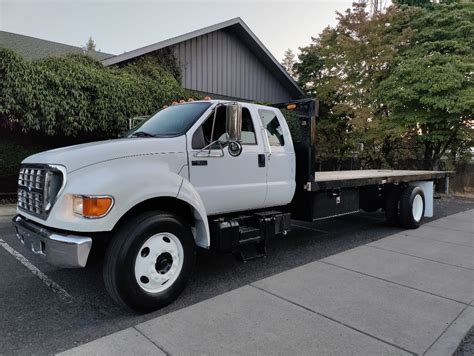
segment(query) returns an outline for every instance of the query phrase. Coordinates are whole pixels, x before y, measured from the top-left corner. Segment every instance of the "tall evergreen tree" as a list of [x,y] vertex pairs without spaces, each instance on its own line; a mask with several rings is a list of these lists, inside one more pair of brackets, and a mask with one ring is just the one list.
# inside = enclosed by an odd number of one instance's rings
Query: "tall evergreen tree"
[[284,55],[283,59],[281,63],[282,65],[289,74],[294,78],[295,78],[295,71],[294,66],[296,61],[295,59],[295,55],[291,49],[287,49],[284,54]]
[[90,36],[87,42],[86,41],[85,50],[88,52],[95,52],[96,50],[96,44],[94,40],[93,40],[91,36]]

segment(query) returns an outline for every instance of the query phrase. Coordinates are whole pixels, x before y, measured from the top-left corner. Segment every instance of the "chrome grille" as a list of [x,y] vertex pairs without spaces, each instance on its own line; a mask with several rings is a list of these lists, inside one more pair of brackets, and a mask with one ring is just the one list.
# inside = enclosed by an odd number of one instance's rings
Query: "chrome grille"
[[23,209],[36,215],[42,215],[44,212],[44,195],[45,181],[47,172],[46,169],[34,167],[29,168],[25,167],[20,169],[18,184],[18,206]]

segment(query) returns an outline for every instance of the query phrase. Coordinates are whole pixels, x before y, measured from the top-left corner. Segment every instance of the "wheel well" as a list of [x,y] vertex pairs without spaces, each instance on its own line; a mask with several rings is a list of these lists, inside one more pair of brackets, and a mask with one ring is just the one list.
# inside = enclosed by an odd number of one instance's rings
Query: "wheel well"
[[158,210],[167,212],[172,213],[180,217],[186,222],[190,224],[190,226],[194,226],[194,217],[193,210],[192,206],[185,202],[176,198],[172,197],[155,197],[157,198],[152,198],[139,203],[133,207],[123,215],[114,227],[114,231],[116,229],[125,221],[130,217],[140,212],[154,210]]

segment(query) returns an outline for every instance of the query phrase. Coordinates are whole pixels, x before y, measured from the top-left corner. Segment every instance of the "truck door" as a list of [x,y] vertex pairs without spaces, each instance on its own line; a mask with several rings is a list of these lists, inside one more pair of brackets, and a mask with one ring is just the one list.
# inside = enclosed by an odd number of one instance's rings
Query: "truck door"
[[265,202],[265,206],[275,206],[288,204],[292,200],[295,190],[295,154],[288,126],[283,116],[279,110],[275,110],[268,108],[257,108],[257,114],[260,119],[263,130],[262,136],[266,138],[267,178],[267,194]]
[[242,109],[242,133],[241,137],[242,153],[236,157],[231,156],[228,151],[225,124],[226,107],[222,105],[218,108],[212,141],[218,138],[222,146],[222,151],[218,144],[213,145],[210,153],[201,150],[211,143],[211,138],[213,118],[213,113],[192,131],[188,140],[188,146],[190,181],[199,193],[209,215],[221,214],[230,212],[254,209],[263,207],[266,194],[266,174],[265,145],[255,131],[261,127],[256,117],[252,117],[248,108],[243,104]]

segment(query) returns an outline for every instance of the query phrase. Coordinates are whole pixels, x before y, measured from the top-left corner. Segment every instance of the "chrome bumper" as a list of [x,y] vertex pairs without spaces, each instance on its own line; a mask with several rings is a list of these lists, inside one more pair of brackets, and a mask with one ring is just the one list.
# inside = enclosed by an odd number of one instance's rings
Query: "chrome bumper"
[[29,250],[35,254],[42,257],[51,264],[59,267],[74,268],[85,267],[93,241],[90,237],[78,236],[67,234],[63,234],[50,231],[38,224],[28,221],[18,214],[12,221],[15,227],[17,236],[20,242]]

